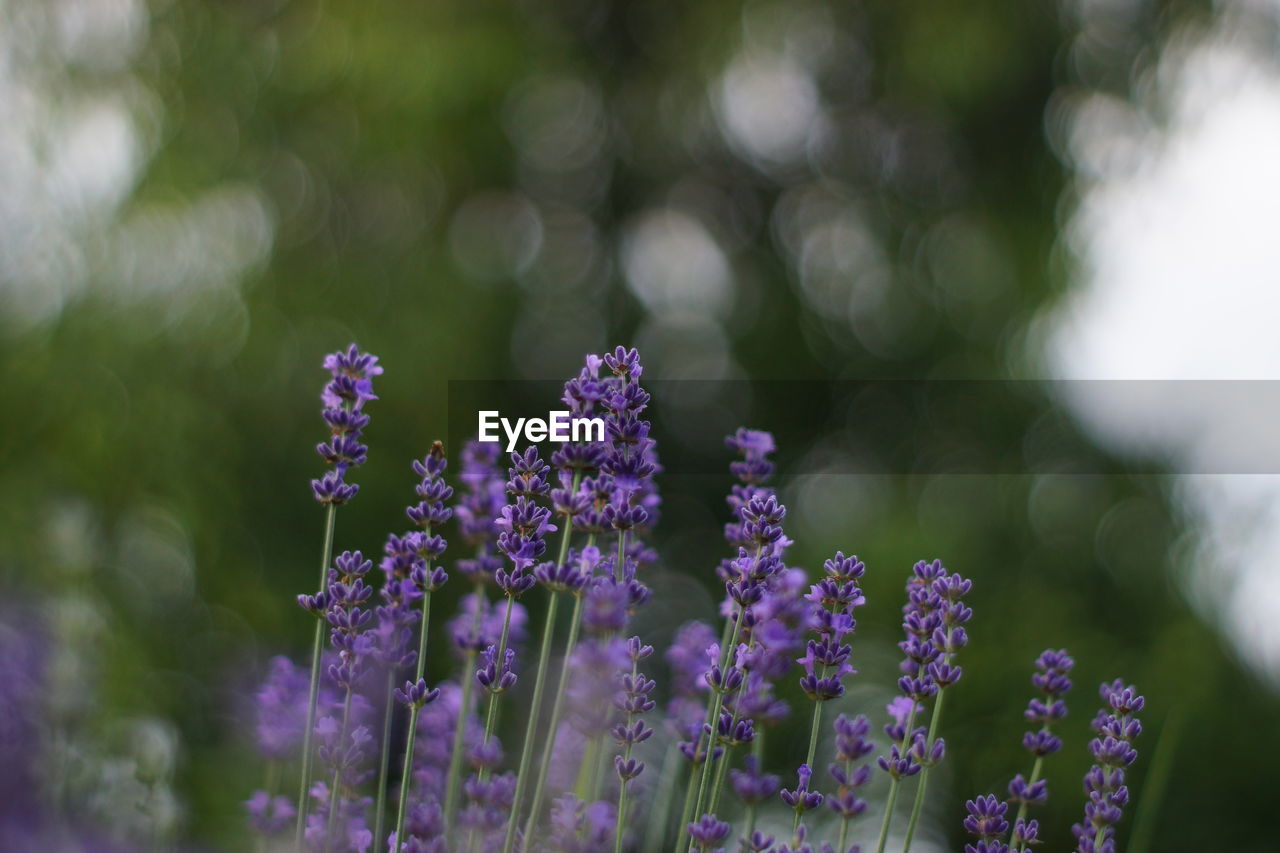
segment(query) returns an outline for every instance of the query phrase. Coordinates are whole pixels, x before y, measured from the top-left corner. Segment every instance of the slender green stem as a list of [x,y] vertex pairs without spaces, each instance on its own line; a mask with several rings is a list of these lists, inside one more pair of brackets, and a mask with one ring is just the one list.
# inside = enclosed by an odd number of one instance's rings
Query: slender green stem
[[[575,594],[575,602],[570,621],[570,632],[567,640],[549,722],[548,735],[542,752],[537,781],[535,786],[529,815],[525,822],[524,835],[526,839],[531,838],[539,817],[545,793],[545,788],[550,766],[550,758],[554,750],[559,731],[570,672],[570,661],[576,645],[580,630],[583,598],[580,594]],[[591,547],[594,543],[595,537],[592,533],[587,539],[586,547]]]
[[659,846],[666,835],[666,830],[669,820],[675,785],[674,784],[679,753],[676,741],[672,740],[668,744],[661,767],[653,811],[653,819],[647,822],[644,839],[644,853],[657,853]]
[[[893,813],[900,787],[900,778],[895,776],[891,778],[889,791],[887,795],[884,815],[875,853],[883,853],[887,842]],[[910,738],[914,723],[917,706],[913,699],[911,709],[908,715],[903,737],[898,745],[900,755],[905,753],[906,745]]]
[[[477,653],[474,648],[468,648],[465,653],[461,677],[461,701],[455,725],[446,784],[444,815],[446,830],[451,827],[460,786],[461,764],[464,745],[466,724],[469,719]],[[488,604],[484,599],[483,582],[477,579],[474,586],[475,606],[473,611],[471,632],[470,636],[474,637],[477,633],[483,610]]]
[[[620,780],[617,809],[615,832],[615,840],[614,853],[622,853],[624,822],[627,804],[628,780],[624,778]],[[624,748],[623,762],[630,761],[633,744],[628,740]],[[632,659],[631,676],[633,681],[638,677],[638,660]],[[626,716],[626,725],[629,729],[633,722],[634,716],[629,710]]]
[[[495,662],[498,673],[502,672],[504,664],[512,613],[514,606],[514,598],[508,594],[506,610]],[[483,745],[486,747],[492,735],[496,720],[498,699],[502,691],[491,688],[485,723]],[[487,768],[482,767],[479,774],[482,781],[487,778],[488,772]]]
[[[931,765],[926,763],[921,770],[919,783],[907,826],[902,853],[908,853],[910,848],[922,809],[926,794]],[[926,751],[932,748],[941,719],[945,696],[948,690],[944,687],[939,689],[934,704],[932,716],[925,743]]]
[[541,675],[547,668],[560,593],[552,591],[548,602],[540,648],[537,669],[534,675],[534,691],[528,717],[517,775],[515,792],[510,815],[507,822],[507,830],[503,849],[505,853],[512,851],[524,792],[528,775],[527,770],[531,760],[545,683]]
[[[541,711],[545,681],[543,675],[548,669],[550,650],[554,634],[556,615],[560,594],[557,590],[552,590],[549,599],[540,647],[537,668],[533,674],[534,691],[528,717],[516,780],[516,787],[503,848],[504,853],[512,852],[532,755],[533,744]],[[565,565],[572,533],[572,519],[565,515],[556,566],[558,570]],[[580,471],[574,474],[572,490],[576,493],[581,475]]]
[[[706,810],[709,813],[715,813],[729,762],[733,744],[726,743],[717,764],[714,774],[714,780],[710,794],[710,800]],[[739,719],[739,713],[736,705],[732,715],[729,732],[732,733]],[[754,648],[755,639],[754,633],[748,642],[748,651]],[[736,692],[740,695],[742,688],[741,684]]]
[[599,799],[603,778],[602,770],[607,760],[608,752],[605,746],[605,735],[602,733],[596,737],[594,753],[595,758],[590,767],[590,781],[586,802],[594,802]]
[[[712,751],[709,747],[706,755],[701,757],[701,761],[696,760],[700,754],[702,733],[712,723],[712,706],[710,696],[705,712],[703,728],[699,730],[694,743],[694,754],[695,760],[691,762],[689,780],[686,787],[686,793],[676,837],[677,844],[693,817],[692,813],[697,787],[696,783],[703,763],[709,760]],[[721,656],[719,662],[723,671],[726,651],[728,647],[734,620],[730,618],[725,620],[720,641]]]
[[375,840],[384,838],[383,831],[385,829],[387,781],[390,758],[390,743],[395,701],[393,691],[396,673],[396,666],[389,663],[384,694],[385,705],[380,753],[377,792],[375,804],[375,827],[373,836]]
[[625,552],[626,532],[623,530],[618,530],[618,541],[617,556],[615,564],[615,579],[620,583],[624,575],[625,564]]
[[[330,792],[329,809],[324,846],[326,853],[331,847],[337,823],[337,814],[339,810],[339,791],[341,784],[341,775],[342,767],[338,766],[334,769]],[[339,737],[337,741],[339,755],[343,751],[349,725],[352,692],[349,686],[344,701],[342,720]]]
[[[716,725],[723,702],[724,693],[713,688],[713,694],[710,712],[708,716],[712,722],[708,740],[707,754],[702,764],[697,793],[694,803],[693,820],[702,814],[702,807],[705,801],[714,751]],[[721,671],[725,672],[731,660],[732,650],[736,644],[742,620],[742,609],[739,605],[733,624],[727,648],[721,651]],[[692,848],[693,840],[691,836],[689,842]],[[686,826],[681,832],[687,832]]]
[[589,801],[590,790],[592,782],[591,778],[595,767],[598,765],[598,755],[600,744],[598,739],[592,738],[587,740],[576,777],[574,792],[576,797],[584,802]]
[[[820,727],[823,705],[822,701],[815,700],[813,714],[811,720],[811,728],[807,756],[805,764],[812,770]],[[797,832],[802,820],[802,811],[797,807],[793,823],[793,837],[798,845],[798,837]],[[825,677],[825,666],[824,673],[822,677]]]
[[[308,708],[303,737],[302,755],[295,835],[295,848],[302,851],[308,806],[308,797],[312,767],[312,748],[320,675],[324,633],[324,620],[316,618],[312,650],[310,681],[308,692]],[[324,590],[327,584],[329,566],[331,562],[336,518],[336,504],[327,504],[323,539],[319,589]]]
[[[1020,804],[1014,820],[1011,826],[1011,844],[1010,849],[1011,853],[1018,853],[1026,848],[1012,848],[1013,837],[1018,825],[1026,816],[1028,809],[1028,803],[1024,800]],[[1044,757],[1038,754],[1033,765],[1027,788],[1033,787],[1039,779],[1043,767]],[[1048,732],[1049,726],[1043,725],[1042,731]]]
[[[846,853],[846,847],[847,837],[850,820],[848,816],[841,814],[841,826],[835,853]],[[844,778],[847,780],[851,779],[853,775],[853,759],[846,759],[843,763]],[[850,789],[842,785],[839,790],[841,794]]]
[[[412,770],[414,758],[414,749],[420,706],[411,706],[409,715],[404,757],[395,828],[395,850],[401,846],[407,812],[408,796],[412,783]],[[424,673],[429,629],[431,602],[431,591],[425,591],[423,595],[423,609],[420,630],[415,682],[422,679]]]
[[1128,845],[1128,853],[1146,853],[1154,833],[1159,807],[1170,779],[1173,756],[1180,740],[1185,717],[1181,709],[1176,707],[1171,710],[1161,731],[1135,812],[1133,828]]

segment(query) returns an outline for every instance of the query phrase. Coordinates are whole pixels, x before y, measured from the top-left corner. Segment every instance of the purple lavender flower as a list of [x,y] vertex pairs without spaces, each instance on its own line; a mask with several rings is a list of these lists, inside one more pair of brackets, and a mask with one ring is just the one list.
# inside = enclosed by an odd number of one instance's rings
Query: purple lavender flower
[[555,800],[551,810],[550,832],[546,849],[560,853],[611,853],[614,848],[614,833],[616,818],[611,804],[603,802],[584,803],[571,794],[565,794]]
[[963,822],[965,831],[979,840],[977,844],[966,844],[964,853],[1006,853],[1010,849],[1000,840],[1009,829],[1009,823],[1005,817],[1008,807],[1006,803],[1000,801],[993,795],[985,795],[966,801],[965,806],[968,813]]
[[500,453],[497,443],[467,441],[463,451],[460,478],[465,489],[457,508],[458,529],[462,539],[473,551],[475,556],[459,560],[455,564],[461,573],[476,583],[492,581],[495,571],[501,567],[501,561],[496,552],[496,542],[500,531],[496,523],[505,503],[505,482],[498,464]]
[[365,402],[377,399],[373,392],[372,378],[383,373],[376,356],[360,353],[354,343],[344,352],[340,351],[326,356],[322,365],[331,373],[331,379],[322,392],[323,416],[331,432],[331,439],[316,446],[317,453],[334,467],[312,483],[313,494],[321,504],[338,505],[348,502],[358,492],[358,486],[344,482],[348,468],[364,464],[368,448],[360,443],[362,432],[369,422],[369,417],[362,412]]
[[819,639],[808,641],[806,655],[797,661],[805,668],[805,674],[800,680],[800,686],[813,701],[822,702],[843,696],[843,677],[856,672],[847,662],[853,648],[842,640],[856,628],[854,610],[866,601],[856,583],[865,574],[865,565],[854,556],[846,557],[839,551],[834,557],[824,563],[825,578],[811,587],[806,599],[811,603],[810,622]]
[[699,820],[688,825],[688,832],[694,844],[701,850],[709,850],[716,847],[727,838],[731,830],[731,825],[718,819],[713,815],[702,815]]
[[782,802],[795,811],[797,815],[801,815],[822,805],[824,797],[820,792],[809,790],[813,772],[808,764],[802,764],[797,771],[798,783],[795,789],[783,789],[779,795]]
[[866,811],[867,803],[856,793],[870,780],[870,765],[862,764],[855,769],[854,765],[874,751],[874,744],[866,738],[871,728],[866,716],[851,718],[841,714],[834,723],[836,751],[836,762],[829,766],[829,772],[837,784],[837,791],[826,799],[827,805],[841,817],[842,825],[839,848],[843,850],[848,822]]
[[747,805],[754,805],[767,801],[780,791],[780,780],[777,775],[762,772],[757,757],[750,755],[745,758],[743,770],[733,769],[729,771],[730,783],[736,795]]
[[1073,685],[1068,675],[1075,663],[1065,650],[1046,650],[1036,660],[1037,671],[1032,677],[1032,685],[1039,689],[1043,697],[1033,697],[1023,715],[1029,722],[1040,727],[1036,730],[1029,731],[1024,735],[1022,744],[1035,759],[1029,780],[1018,774],[1009,782],[1009,802],[1019,804],[1014,824],[1014,835],[1011,845],[1014,850],[1022,850],[1029,828],[1023,824],[1028,806],[1045,804],[1048,797],[1047,780],[1040,778],[1044,758],[1060,749],[1063,741],[1051,733],[1050,726],[1068,715],[1064,697]]
[[1092,724],[1097,736],[1088,745],[1095,762],[1083,779],[1088,798],[1083,822],[1072,826],[1077,853],[1106,853],[1115,849],[1115,826],[1122,817],[1123,807],[1128,803],[1129,793],[1125,781],[1125,769],[1138,757],[1132,743],[1141,732],[1141,722],[1135,715],[1143,708],[1145,701],[1134,688],[1117,681],[1101,684],[1100,694],[1104,704]]
[[269,663],[269,674],[254,695],[256,747],[265,760],[284,761],[293,757],[303,738],[306,714],[308,677],[285,656],[275,656]]

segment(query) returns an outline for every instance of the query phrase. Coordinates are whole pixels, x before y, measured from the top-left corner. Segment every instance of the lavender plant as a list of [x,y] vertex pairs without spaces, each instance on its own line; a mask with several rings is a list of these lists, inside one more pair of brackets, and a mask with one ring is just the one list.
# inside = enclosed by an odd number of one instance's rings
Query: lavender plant
[[1072,831],[1076,838],[1076,853],[1115,853],[1115,825],[1119,823],[1129,799],[1129,792],[1125,778],[1125,769],[1137,759],[1137,751],[1131,744],[1141,732],[1141,724],[1135,713],[1143,709],[1146,700],[1133,689],[1118,679],[1100,686],[1100,695],[1106,706],[1099,710],[1092,726],[1097,736],[1089,742],[1089,750],[1095,762],[1083,779],[1087,799],[1083,822],[1073,825]]
[[[833,755],[819,755],[825,705],[846,698],[865,564],[836,552],[813,583],[804,569],[787,565],[786,509],[770,485],[774,440],[767,432],[740,429],[726,440],[736,455],[725,536],[732,552],[716,569],[724,591],[720,632],[700,621],[681,626],[664,655],[670,673],[665,685],[641,669],[654,650],[631,631],[634,614],[652,595],[640,577],[657,555],[646,540],[661,506],[655,476],[660,471],[638,353],[622,348],[586,360],[561,397],[573,419],[604,416],[604,441],[562,443],[545,461],[536,446],[511,455],[504,479],[495,445],[471,442],[463,449],[456,522],[442,444],[415,463],[418,502],[405,511],[416,529],[385,539],[378,604],[367,579],[373,563],[352,549],[332,559],[335,508],[357,493],[345,477],[368,453],[360,442],[378,360],[351,347],[324,360],[331,377],[323,398],[332,437],[317,449],[333,467],[312,485],[326,511],[321,588],[298,602],[318,619],[309,677],[284,657],[274,660],[257,698],[257,745],[267,764],[267,784],[245,802],[252,825],[266,837],[296,824],[298,849],[333,851],[564,853],[725,849],[731,838],[749,853],[850,853],[851,824],[870,809],[863,792],[872,772],[865,759],[877,750],[867,716],[840,714],[831,724]],[[884,852],[903,785],[919,776],[901,847],[907,853],[919,823],[930,773],[947,751],[940,732],[945,696],[962,679],[956,656],[966,644],[971,582],[934,561],[915,564],[906,585],[899,695],[888,705],[887,744],[877,762],[889,777],[876,851]],[[1043,759],[1063,745],[1051,727],[1065,716],[1072,659],[1051,649],[1039,656],[1026,718],[1036,726],[1022,741],[1034,758],[1029,776],[1014,775],[1006,803],[989,794],[966,802],[972,853],[1023,853],[1039,841],[1040,827],[1026,813],[1048,797]],[[1077,853],[1114,851],[1114,828],[1129,797],[1124,772],[1134,759],[1143,699],[1119,682],[1103,685],[1084,820],[1073,828]],[[445,528],[452,522],[467,552],[451,566],[472,584],[445,625],[457,680],[426,681],[432,596],[445,582]],[[536,661],[520,667],[530,700],[517,726],[523,736],[509,763],[499,725],[500,708],[517,683],[517,654],[528,620],[522,599],[538,586],[546,591]],[[779,692],[791,683],[811,702],[805,753],[789,766],[797,782],[784,790],[763,746],[767,731],[786,722],[791,709]],[[789,809],[793,831],[782,843],[756,827],[761,811]],[[296,805],[277,791],[295,757],[301,791]],[[805,815],[825,804],[836,820],[806,826]],[[679,822],[669,825],[682,777],[687,777]],[[557,637],[564,598],[573,601],[565,637]],[[386,799],[398,766],[399,791],[393,812]],[[400,705],[406,706],[403,741],[394,738]],[[656,785],[643,772],[660,755]],[[651,720],[662,693],[666,696],[662,721]],[[553,558],[546,558],[551,534],[560,536]],[[312,779],[317,755],[327,775]]]
[[1067,716],[1065,697],[1072,687],[1069,674],[1074,665],[1073,659],[1063,650],[1045,650],[1036,660],[1037,671],[1032,677],[1032,684],[1042,692],[1044,698],[1034,697],[1023,715],[1030,722],[1041,727],[1037,730],[1027,732],[1022,739],[1023,746],[1035,758],[1028,780],[1019,773],[1011,780],[1008,787],[1010,802],[1017,803],[1018,809],[1014,820],[1010,846],[1012,850],[1021,853],[1034,841],[1039,829],[1035,822],[1027,823],[1025,819],[1029,805],[1044,805],[1048,797],[1047,781],[1041,777],[1045,757],[1060,750],[1063,742],[1051,732],[1051,725]]
[[[318,596],[325,596],[332,553],[337,507],[350,501],[359,491],[358,485],[346,482],[347,471],[366,462],[368,448],[360,442],[370,419],[363,411],[364,404],[377,398],[373,391],[372,379],[384,372],[376,356],[360,352],[353,342],[346,351],[334,352],[323,359],[323,367],[330,372],[331,378],[322,391],[322,416],[330,430],[330,438],[316,446],[316,452],[332,467],[310,484],[316,500],[326,508]],[[311,778],[312,742],[320,677],[324,624],[319,617],[324,608],[303,606],[317,616],[312,644],[310,678],[307,696],[307,712],[303,731],[302,760],[297,807],[295,846],[301,847],[306,824],[308,795]]]

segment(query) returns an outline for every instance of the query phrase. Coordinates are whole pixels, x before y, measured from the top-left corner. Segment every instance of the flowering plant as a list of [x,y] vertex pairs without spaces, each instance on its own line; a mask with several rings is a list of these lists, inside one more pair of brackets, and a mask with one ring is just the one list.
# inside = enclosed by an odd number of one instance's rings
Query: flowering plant
[[[774,441],[770,433],[742,428],[726,439],[732,452],[726,556],[715,572],[724,590],[720,630],[702,621],[684,624],[663,656],[670,672],[656,674],[652,646],[630,631],[636,611],[653,597],[641,578],[657,556],[647,541],[661,507],[655,476],[661,472],[638,352],[620,347],[603,356],[590,355],[561,398],[574,420],[604,416],[604,440],[562,443],[545,461],[535,446],[510,455],[505,474],[495,445],[472,442],[461,452],[460,497],[446,481],[448,457],[439,441],[413,466],[418,500],[405,511],[415,529],[386,538],[376,607],[370,561],[354,549],[333,557],[336,509],[359,491],[346,478],[368,455],[362,441],[379,360],[352,347],[323,360],[330,377],[321,398],[331,437],[316,449],[331,468],[311,486],[325,513],[320,589],[297,600],[316,620],[308,668],[278,657],[257,696],[259,749],[274,768],[297,763],[298,798],[262,789],[245,802],[255,829],[269,840],[293,835],[295,848],[322,851],[525,851],[722,850],[847,853],[850,825],[870,809],[864,789],[873,778],[871,719],[840,714],[830,724],[835,749],[823,774],[819,746],[825,704],[842,697],[856,672],[854,644],[866,565],[837,551],[814,580],[787,562],[786,508],[772,487]],[[945,698],[961,681],[973,583],[935,560],[916,562],[906,580],[898,696],[886,707],[885,743],[875,763],[888,779],[875,851],[912,848],[932,770],[947,754],[941,730]],[[1048,799],[1044,760],[1063,746],[1051,727],[1066,715],[1072,658],[1051,649],[1037,658],[1024,747],[1035,757],[1029,776],[1015,775],[1006,801],[989,794],[967,801],[963,823],[972,853],[1021,853],[1040,841],[1038,824],[1027,812]],[[1077,853],[1115,851],[1115,827],[1128,800],[1125,770],[1135,760],[1143,698],[1119,681],[1102,686],[1083,821],[1073,827]],[[450,521],[468,553],[451,565],[472,587],[446,625],[450,647],[458,659],[453,678],[434,685],[426,680],[432,596],[450,579],[442,561]],[[788,789],[766,766],[765,735],[792,720],[791,708],[775,691],[792,677],[813,708],[795,717],[808,745]],[[546,599],[535,659],[521,660],[529,624],[523,601],[533,595]],[[772,803],[792,812],[790,834],[775,838],[756,827],[760,811]],[[499,727],[500,711],[523,686],[530,699],[513,731]],[[805,816],[826,805],[837,820],[809,826]],[[901,796],[912,802],[900,836],[893,829]],[[656,781],[645,770],[655,757],[662,759]],[[572,604],[566,625],[556,617],[563,603]],[[832,824],[834,839],[816,836]],[[504,748],[514,733],[519,749]]]

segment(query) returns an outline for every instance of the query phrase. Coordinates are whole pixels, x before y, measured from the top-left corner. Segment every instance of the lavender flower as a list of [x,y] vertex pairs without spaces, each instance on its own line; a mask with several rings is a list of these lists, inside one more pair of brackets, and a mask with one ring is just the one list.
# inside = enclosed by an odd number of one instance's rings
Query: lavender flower
[[383,373],[376,356],[361,353],[353,342],[345,352],[341,351],[326,356],[322,365],[332,374],[322,393],[323,417],[331,432],[330,439],[317,445],[316,451],[333,468],[311,484],[316,500],[325,505],[341,505],[354,497],[360,487],[344,482],[348,468],[364,464],[368,448],[360,442],[362,432],[369,422],[369,417],[362,411],[365,403],[378,398],[373,392],[372,378]]
[[626,643],[626,650],[631,663],[631,673],[621,678],[622,691],[614,698],[614,707],[624,715],[625,721],[612,728],[612,735],[623,751],[622,755],[614,757],[615,770],[620,780],[615,837],[615,851],[621,851],[627,807],[628,783],[644,772],[645,764],[631,757],[635,745],[649,739],[654,731],[639,717],[655,708],[655,702],[648,696],[657,684],[638,671],[638,663],[652,654],[653,646],[644,645],[638,637],[631,637]]
[[1030,722],[1039,725],[1039,730],[1027,731],[1022,740],[1024,748],[1035,757],[1029,781],[1019,773],[1009,783],[1010,802],[1019,804],[1011,844],[1015,852],[1024,849],[1029,829],[1023,822],[1029,805],[1043,805],[1048,799],[1047,780],[1040,778],[1044,758],[1060,749],[1063,742],[1050,732],[1050,725],[1067,716],[1067,708],[1064,698],[1073,685],[1068,675],[1075,663],[1065,650],[1046,650],[1036,660],[1037,671],[1032,677],[1032,684],[1042,692],[1044,698],[1032,698],[1023,716]]
[[496,542],[500,531],[496,523],[505,503],[505,484],[498,462],[500,452],[497,443],[484,443],[472,440],[467,442],[463,450],[461,471],[459,477],[464,487],[464,493],[457,508],[458,529],[462,539],[473,551],[476,556],[458,560],[455,564],[458,570],[476,584],[493,580],[494,573],[501,567],[501,561],[496,552]]
[[1088,744],[1094,763],[1083,779],[1088,798],[1083,822],[1072,826],[1077,853],[1108,853],[1115,850],[1115,826],[1122,817],[1123,807],[1128,803],[1129,792],[1125,782],[1125,769],[1138,757],[1132,743],[1141,732],[1141,722],[1135,715],[1143,708],[1145,701],[1132,686],[1126,686],[1118,679],[1100,686],[1100,694],[1105,706],[1099,711],[1092,724],[1097,736]]
[[1009,824],[1005,817],[1008,807],[1006,803],[1000,801],[993,795],[985,795],[966,801],[965,805],[968,815],[963,821],[964,831],[980,840],[975,844],[966,844],[964,853],[1006,853],[1010,849],[1000,840],[1008,830]]
[[709,850],[716,847],[727,838],[731,830],[730,824],[719,820],[713,815],[703,815],[697,822],[688,824],[688,832],[694,844],[701,850]]
[[[348,349],[326,356],[322,365],[331,375],[322,392],[323,417],[331,433],[329,440],[316,446],[316,451],[332,467],[321,478],[310,482],[316,500],[327,507],[319,583],[320,590],[315,595],[299,596],[299,604],[314,615],[321,618],[330,606],[328,584],[333,545],[336,507],[351,500],[358,491],[358,485],[345,483],[347,469],[364,463],[368,449],[359,441],[370,419],[363,411],[364,403],[377,398],[373,392],[372,379],[383,372],[376,356],[361,353],[353,343]],[[310,793],[313,733],[316,721],[316,706],[321,678],[320,667],[323,645],[323,622],[317,621],[314,631],[302,750],[302,762],[297,808],[295,846],[301,847],[307,827],[307,810]]]
[[254,695],[256,745],[260,754],[269,761],[286,761],[294,755],[303,737],[305,722],[307,676],[285,656],[275,656],[269,663],[269,674]]
[[[409,792],[413,779],[412,766],[420,711],[426,705],[438,699],[441,691],[429,687],[424,677],[430,625],[431,595],[448,580],[445,571],[435,563],[447,548],[446,540],[435,531],[452,517],[452,509],[445,504],[453,496],[453,490],[444,480],[447,460],[442,443],[436,440],[423,460],[413,460],[411,468],[420,479],[415,490],[419,502],[406,508],[406,515],[418,529],[402,536],[400,549],[407,562],[407,577],[399,582],[402,599],[421,601],[422,613],[418,633],[415,676],[394,691],[394,698],[410,710],[394,833],[394,843],[398,849],[406,845],[405,826],[409,816]],[[385,792],[385,769],[380,781],[375,809],[378,816],[376,827],[380,830]],[[384,746],[384,768],[387,759]]]
[[[952,663],[954,656],[968,641],[964,625],[973,615],[961,599],[971,589],[971,582],[955,574],[948,576],[940,560],[916,562],[907,582],[903,624],[906,639],[898,644],[904,655],[898,685],[904,700],[889,706],[895,721],[886,730],[896,742],[892,744],[888,756],[882,756],[877,763],[891,775],[891,787],[876,853],[882,853],[901,779],[919,773],[921,777],[904,839],[904,853],[909,849],[923,803],[929,769],[941,760],[945,752],[945,741],[934,738],[941,719],[943,691],[960,680],[963,671]],[[927,734],[913,725],[923,702],[937,696]]]
[[854,765],[874,751],[874,744],[866,738],[871,728],[866,716],[851,718],[841,714],[834,723],[836,754],[836,762],[829,766],[829,772],[837,784],[837,791],[826,799],[827,806],[841,817],[841,828],[837,850],[844,851],[850,821],[865,812],[868,803],[858,796],[858,791],[869,781],[871,774],[870,765],[862,764],[855,769]]
[[547,849],[561,853],[607,853],[614,849],[614,833],[616,818],[611,804],[600,802],[586,804],[571,794],[565,794],[553,803]]

